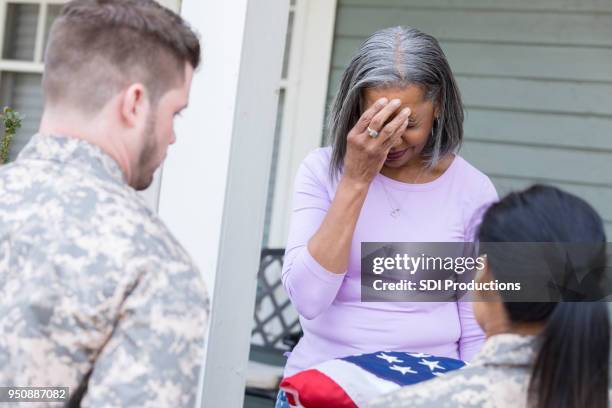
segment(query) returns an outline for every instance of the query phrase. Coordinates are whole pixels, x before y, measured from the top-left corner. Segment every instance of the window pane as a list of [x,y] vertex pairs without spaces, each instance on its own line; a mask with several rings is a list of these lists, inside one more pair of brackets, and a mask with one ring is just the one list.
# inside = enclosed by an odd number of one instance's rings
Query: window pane
[[35,4],[17,4],[9,3],[7,8],[3,54],[4,59],[33,61],[34,57],[34,53],[36,38],[37,21],[39,9],[39,5]]
[[41,87],[41,75],[37,74],[5,72],[2,71],[0,85],[0,99],[3,105],[9,106],[25,116],[21,127],[17,132],[11,143],[10,156],[10,160],[14,160],[18,154],[25,145],[30,140],[31,136],[37,132],[42,113],[43,101]]

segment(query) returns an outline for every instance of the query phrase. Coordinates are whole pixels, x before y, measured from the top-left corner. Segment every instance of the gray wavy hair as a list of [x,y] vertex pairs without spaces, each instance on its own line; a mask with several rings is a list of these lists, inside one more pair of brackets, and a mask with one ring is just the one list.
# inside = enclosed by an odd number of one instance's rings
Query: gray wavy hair
[[456,151],[460,148],[463,137],[463,124],[464,114],[460,94],[448,62],[437,40],[431,36],[413,28],[398,26],[377,31],[362,44],[344,72],[330,113],[328,126],[333,146],[332,160],[330,171],[331,177],[339,175],[347,149],[347,134],[357,122],[363,111],[363,90],[370,88],[402,88],[412,84],[418,84],[425,89],[427,98],[433,101],[438,108],[439,117],[434,123],[432,133],[421,154],[431,169],[448,153]]

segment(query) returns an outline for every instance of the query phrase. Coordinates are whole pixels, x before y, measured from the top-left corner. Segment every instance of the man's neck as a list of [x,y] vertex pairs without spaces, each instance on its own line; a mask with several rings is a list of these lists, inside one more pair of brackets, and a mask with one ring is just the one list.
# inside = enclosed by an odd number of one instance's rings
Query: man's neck
[[108,123],[112,123],[112,121],[102,119],[100,114],[96,117],[85,117],[77,113],[71,112],[70,110],[54,111],[45,110],[40,124],[39,131],[40,135],[58,135],[83,140],[96,146],[106,153],[116,161],[128,181],[132,178],[129,156],[127,150],[121,140],[117,140],[117,131],[108,128]]

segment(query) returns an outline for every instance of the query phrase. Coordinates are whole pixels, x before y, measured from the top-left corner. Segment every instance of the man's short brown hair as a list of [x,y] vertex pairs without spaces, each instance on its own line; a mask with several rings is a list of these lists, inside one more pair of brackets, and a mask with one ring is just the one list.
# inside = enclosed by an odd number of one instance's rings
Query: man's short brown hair
[[152,0],[73,0],[65,5],[52,27],[45,56],[45,71],[43,77],[43,87],[46,103],[67,105],[92,113],[102,108],[116,94],[131,83],[142,83],[150,93],[151,102],[155,103],[165,92],[183,82],[186,62],[196,69],[200,62],[200,44],[196,35],[181,17]]

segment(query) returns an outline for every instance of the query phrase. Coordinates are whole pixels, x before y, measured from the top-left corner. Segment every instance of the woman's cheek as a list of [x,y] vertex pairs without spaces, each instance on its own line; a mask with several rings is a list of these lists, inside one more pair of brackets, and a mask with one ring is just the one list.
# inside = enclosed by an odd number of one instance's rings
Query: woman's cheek
[[404,141],[411,146],[426,145],[429,135],[428,133],[422,131],[421,129],[414,128],[412,129],[407,129],[403,137]]

